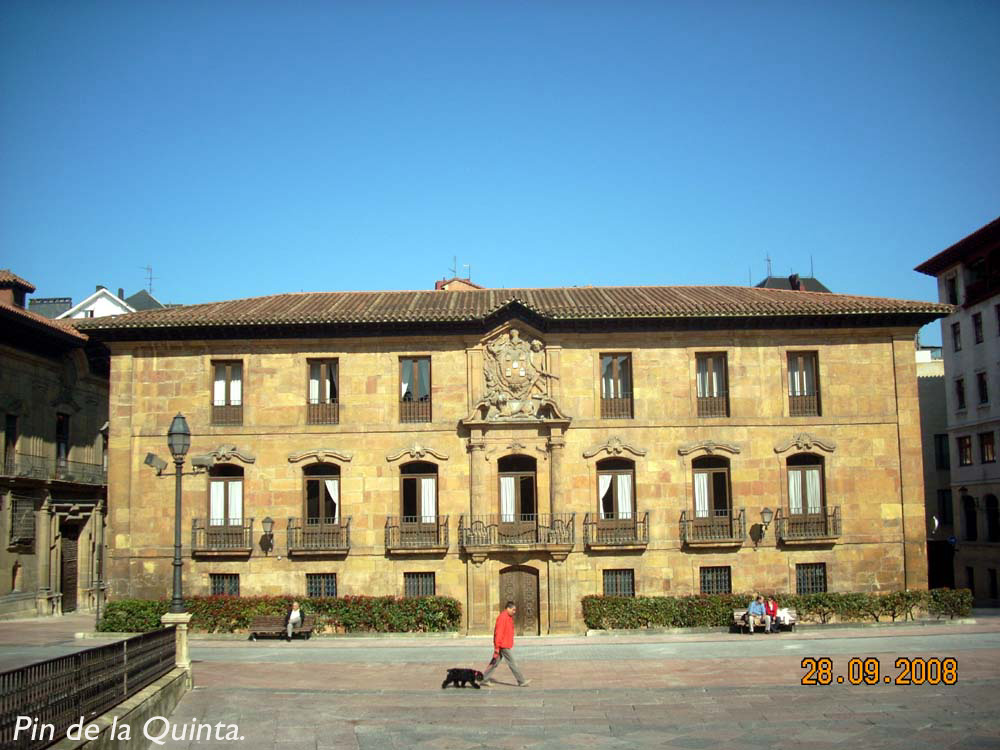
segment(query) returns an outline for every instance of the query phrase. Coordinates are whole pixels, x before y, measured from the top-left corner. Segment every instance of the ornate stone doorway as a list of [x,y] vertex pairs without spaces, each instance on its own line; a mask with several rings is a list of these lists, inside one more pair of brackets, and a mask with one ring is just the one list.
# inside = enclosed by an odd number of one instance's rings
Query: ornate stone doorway
[[509,601],[514,601],[517,607],[515,618],[516,635],[540,635],[539,598],[539,582],[537,569],[525,566],[515,566],[500,570],[500,591],[499,604],[501,608]]

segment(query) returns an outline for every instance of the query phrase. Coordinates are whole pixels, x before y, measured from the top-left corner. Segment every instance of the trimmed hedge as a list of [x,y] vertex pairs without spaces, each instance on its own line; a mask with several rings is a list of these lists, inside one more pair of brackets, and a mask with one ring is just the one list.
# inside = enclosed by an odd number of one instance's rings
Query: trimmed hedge
[[[306,598],[276,597],[196,596],[185,599],[186,611],[192,614],[191,629],[207,632],[235,632],[248,629],[253,618],[258,615],[284,615],[293,600],[299,601],[305,613],[316,617],[319,630],[325,627],[342,632],[440,632],[457,630],[461,621],[461,604],[453,598],[440,596],[411,598],[379,597]],[[160,617],[168,611],[169,600],[119,599],[108,603],[98,627],[99,632],[146,632],[160,628]]]
[[[746,607],[753,594],[736,594],[699,595],[680,597],[620,597],[586,596],[582,601],[584,621],[590,629],[637,629],[653,627],[722,627],[731,625],[733,610]],[[915,610],[925,610],[938,618],[964,616],[971,613],[973,597],[968,589],[936,589],[929,591],[900,591],[883,594],[871,593],[820,593],[803,595],[775,594],[780,606],[795,609],[800,620],[826,623],[835,617],[841,621],[914,619]]]

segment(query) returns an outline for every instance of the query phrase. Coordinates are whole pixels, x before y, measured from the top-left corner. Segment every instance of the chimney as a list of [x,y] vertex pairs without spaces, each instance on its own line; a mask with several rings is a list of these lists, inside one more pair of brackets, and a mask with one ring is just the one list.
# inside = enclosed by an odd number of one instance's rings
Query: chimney
[[800,278],[798,274],[792,273],[788,278],[791,290],[796,291],[802,291],[802,284]]
[[96,285],[95,292],[107,288],[103,285]]
[[123,300],[125,299],[124,290],[123,288],[119,287],[118,290],[118,297]]

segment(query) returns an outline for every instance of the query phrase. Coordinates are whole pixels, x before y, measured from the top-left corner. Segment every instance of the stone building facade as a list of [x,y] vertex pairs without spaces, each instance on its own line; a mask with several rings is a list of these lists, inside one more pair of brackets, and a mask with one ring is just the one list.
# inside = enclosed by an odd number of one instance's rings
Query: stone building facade
[[563,632],[583,629],[580,600],[585,594],[687,594],[702,591],[892,590],[927,586],[920,432],[913,340],[918,327],[950,309],[936,304],[769,289],[637,287],[312,294],[285,295],[147,312],[78,324],[111,351],[110,460],[110,575],[115,596],[164,596],[170,588],[173,482],[143,464],[147,453],[165,453],[167,426],[181,412],[193,431],[190,461],[201,473],[184,479],[184,588],[189,593],[388,595],[446,594],[462,601],[468,632],[488,632],[504,600],[518,600],[521,632]]
[[916,270],[938,278],[939,300],[954,306],[951,314],[941,320],[948,436],[951,471],[951,495],[954,500],[952,543],[955,585],[971,589],[979,606],[999,606],[1000,602],[1000,467],[996,460],[1000,433],[1000,264],[1000,217],[919,265]]
[[0,271],[0,417],[4,422],[3,453],[0,477],[0,617],[57,614],[70,611],[88,611],[98,608],[102,584],[101,566],[106,485],[106,455],[108,395],[108,363],[105,347],[91,345],[84,334],[25,309],[25,298],[35,287],[7,270]]

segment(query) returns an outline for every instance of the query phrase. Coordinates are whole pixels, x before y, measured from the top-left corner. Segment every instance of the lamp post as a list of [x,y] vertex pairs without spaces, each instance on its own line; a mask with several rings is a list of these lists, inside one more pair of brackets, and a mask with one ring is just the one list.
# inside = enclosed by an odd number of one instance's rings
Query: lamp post
[[173,588],[172,597],[169,609],[170,613],[185,613],[182,593],[181,524],[182,470],[185,457],[190,447],[191,441],[191,434],[184,416],[179,413],[174,417],[167,434],[167,438],[169,449],[174,458],[175,470],[174,549],[173,568]]

